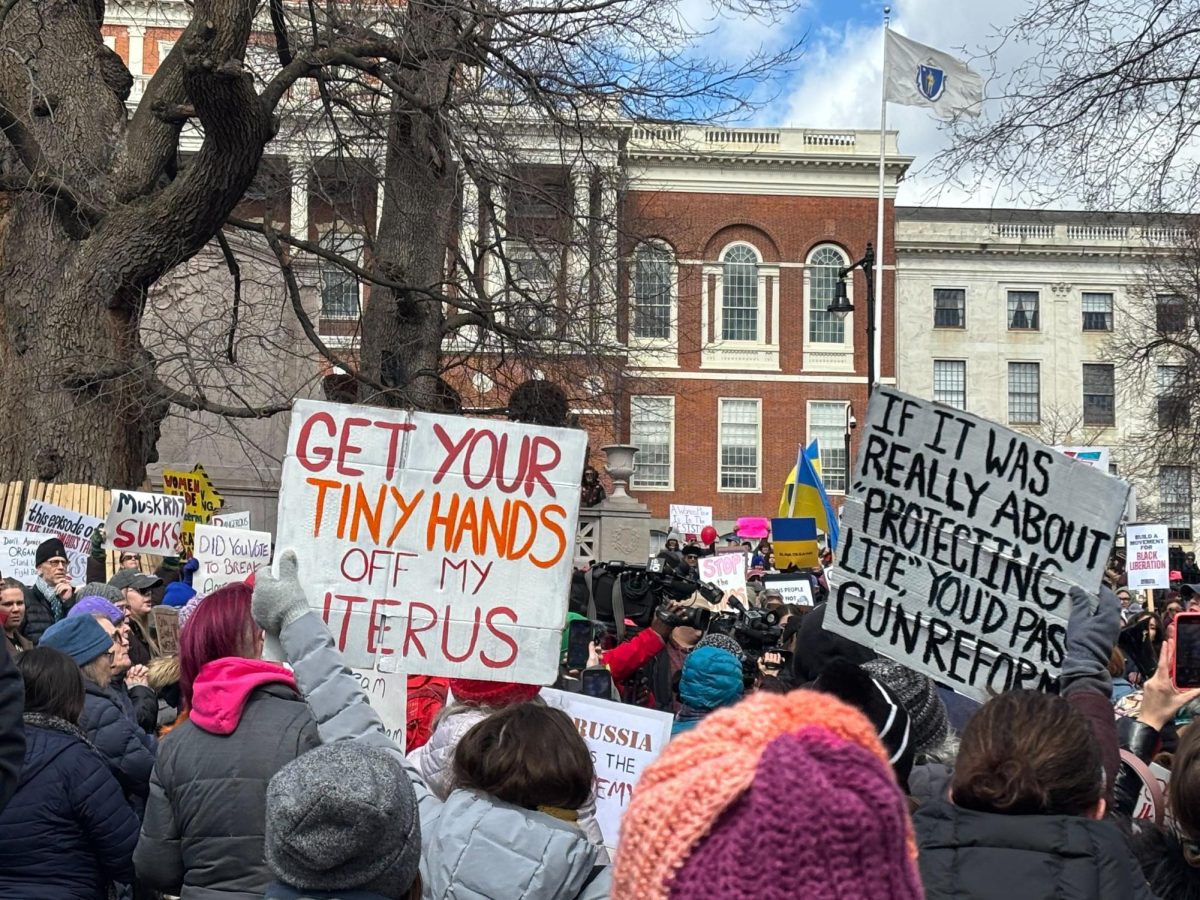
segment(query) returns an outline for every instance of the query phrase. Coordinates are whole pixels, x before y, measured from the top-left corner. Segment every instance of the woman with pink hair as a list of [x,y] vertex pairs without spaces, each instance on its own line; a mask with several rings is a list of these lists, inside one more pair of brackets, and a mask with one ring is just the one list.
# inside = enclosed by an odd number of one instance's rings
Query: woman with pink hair
[[320,743],[315,722],[291,675],[283,666],[260,659],[264,635],[251,618],[251,586],[238,582],[215,591],[196,607],[180,634],[180,695],[185,720],[163,738],[151,782],[150,797],[135,860],[139,880],[166,893],[187,896],[219,896],[224,900],[261,898],[272,877],[264,859],[266,792],[271,777],[286,764]]

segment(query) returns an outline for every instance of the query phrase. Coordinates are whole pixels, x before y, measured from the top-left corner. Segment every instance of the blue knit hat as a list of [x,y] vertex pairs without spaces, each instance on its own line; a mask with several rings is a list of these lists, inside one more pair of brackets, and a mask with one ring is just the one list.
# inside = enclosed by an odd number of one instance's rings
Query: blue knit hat
[[75,603],[67,614],[68,619],[76,616],[102,614],[115,625],[119,624],[124,617],[124,613],[112,603],[103,597],[95,595],[89,595],[83,597]]
[[679,688],[679,694],[684,703],[696,710],[711,710],[734,703],[742,696],[744,689],[742,664],[734,655],[726,650],[713,646],[706,646],[695,649],[688,655],[683,668]]
[[66,618],[47,629],[40,638],[39,645],[56,649],[71,657],[79,666],[83,666],[109,650],[113,643],[112,639],[91,615],[82,615],[70,618]]
[[181,608],[196,595],[196,591],[189,585],[182,581],[176,581],[168,584],[163,594],[162,605],[177,608]]

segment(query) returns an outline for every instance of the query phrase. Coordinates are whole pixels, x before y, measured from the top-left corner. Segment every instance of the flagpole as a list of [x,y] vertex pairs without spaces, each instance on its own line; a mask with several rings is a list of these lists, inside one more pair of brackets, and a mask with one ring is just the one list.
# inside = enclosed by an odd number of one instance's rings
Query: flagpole
[[[886,259],[884,237],[886,161],[887,85],[887,35],[890,22],[891,6],[884,6],[883,33],[883,64],[881,72],[881,91],[879,157],[879,175],[877,205],[876,247],[877,261],[874,272],[876,301],[873,313],[873,346],[867,349],[876,361],[876,379],[881,379],[882,363],[881,346],[884,273]],[[868,397],[875,386],[868,383]]]

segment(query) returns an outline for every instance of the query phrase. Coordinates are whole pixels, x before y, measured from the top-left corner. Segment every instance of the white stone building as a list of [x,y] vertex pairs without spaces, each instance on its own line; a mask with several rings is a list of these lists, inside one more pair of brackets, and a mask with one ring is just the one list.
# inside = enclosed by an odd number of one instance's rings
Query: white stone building
[[1158,415],[1157,398],[1130,382],[1110,361],[1109,341],[1146,302],[1141,299],[1153,258],[1182,239],[1182,230],[1130,214],[911,207],[896,208],[897,279],[896,338],[898,385],[902,390],[962,408],[1057,445],[1110,447],[1114,472],[1131,479],[1144,517],[1169,524],[1171,542],[1190,549],[1193,539],[1193,479],[1190,467],[1179,465],[1146,466],[1130,449]]

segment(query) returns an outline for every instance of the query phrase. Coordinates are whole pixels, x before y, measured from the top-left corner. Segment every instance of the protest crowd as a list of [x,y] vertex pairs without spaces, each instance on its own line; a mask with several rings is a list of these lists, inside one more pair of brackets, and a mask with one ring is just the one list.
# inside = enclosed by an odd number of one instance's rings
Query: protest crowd
[[[535,598],[564,624],[554,639],[558,674],[530,682],[410,673],[401,732],[387,729],[318,583],[299,548],[281,545],[273,563],[208,591],[196,591],[198,561],[179,545],[149,572],[140,552],[122,552],[109,573],[110,534],[96,528],[84,580],[72,582],[68,550],[57,536],[37,543],[30,581],[0,580],[0,607],[7,648],[0,664],[0,900],[251,900],[675,898],[1165,898],[1200,898],[1200,729],[1190,728],[1200,689],[1176,685],[1177,618],[1200,606],[1200,571],[1190,553],[1167,590],[1131,591],[1120,551],[1095,561],[1103,583],[1064,590],[1062,619],[1043,622],[1056,672],[1049,688],[1013,664],[1006,689],[976,691],[957,638],[932,645],[946,675],[936,678],[844,633],[854,617],[844,572],[868,539],[871,512],[843,512],[841,542],[826,497],[821,546],[791,540],[780,519],[747,520],[732,534],[675,532],[646,564],[601,563],[573,569],[568,596]],[[895,602],[922,591],[922,568],[892,569]],[[584,508],[604,501],[595,470],[589,469],[578,498]]]

